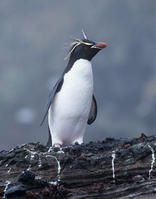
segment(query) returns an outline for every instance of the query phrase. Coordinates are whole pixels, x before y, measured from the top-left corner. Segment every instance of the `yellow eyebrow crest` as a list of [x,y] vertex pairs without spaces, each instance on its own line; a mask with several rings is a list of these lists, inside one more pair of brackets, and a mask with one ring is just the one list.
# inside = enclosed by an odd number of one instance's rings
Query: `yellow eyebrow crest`
[[71,54],[78,45],[83,44],[90,46],[94,44],[93,43],[85,42],[79,39],[76,40],[70,45],[74,46],[72,48],[64,59],[66,60]]
[[94,45],[92,43],[81,41],[83,40],[78,40],[79,42],[84,44],[87,45]]
[[74,50],[80,43],[79,42],[75,42],[74,44],[73,42],[73,48],[72,48],[64,59],[65,60],[69,57]]

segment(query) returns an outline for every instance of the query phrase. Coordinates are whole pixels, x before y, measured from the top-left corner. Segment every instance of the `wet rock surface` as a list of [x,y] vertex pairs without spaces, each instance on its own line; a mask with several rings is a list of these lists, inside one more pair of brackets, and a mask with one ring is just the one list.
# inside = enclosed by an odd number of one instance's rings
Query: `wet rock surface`
[[80,145],[76,144],[72,146],[61,148],[63,149],[55,148],[49,149],[39,143],[31,143],[19,146],[9,151],[0,151],[0,199],[4,198],[9,199],[24,199],[29,198],[36,199],[67,198],[71,199],[88,198],[102,198],[107,199],[112,198],[117,199],[136,198],[145,199],[149,198],[153,199],[156,198],[156,177],[155,162],[156,140],[156,136],[146,137],[143,133],[139,138],[133,139],[117,139],[108,138],[102,141],[89,143]]

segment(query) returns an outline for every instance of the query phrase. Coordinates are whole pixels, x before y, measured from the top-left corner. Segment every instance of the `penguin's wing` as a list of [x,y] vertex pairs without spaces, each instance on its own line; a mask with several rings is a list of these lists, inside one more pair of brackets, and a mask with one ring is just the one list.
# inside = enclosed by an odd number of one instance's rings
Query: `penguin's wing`
[[97,105],[96,100],[94,95],[93,94],[92,100],[91,107],[88,119],[87,123],[90,125],[95,121],[97,114]]
[[46,106],[45,113],[42,120],[40,125],[42,125],[45,120],[46,117],[48,113],[48,111],[53,101],[56,94],[56,93],[60,91],[63,83],[63,74],[61,77],[56,83],[49,95],[49,97],[48,102]]

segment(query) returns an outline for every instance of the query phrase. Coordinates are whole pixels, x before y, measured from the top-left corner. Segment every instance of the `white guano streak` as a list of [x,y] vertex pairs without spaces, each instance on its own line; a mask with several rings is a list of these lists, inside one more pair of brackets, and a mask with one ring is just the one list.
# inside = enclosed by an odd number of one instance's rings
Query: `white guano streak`
[[112,176],[114,180],[115,178],[115,166],[114,162],[116,157],[116,155],[115,151],[112,151],[112,169],[113,175]]
[[60,180],[60,176],[61,168],[60,162],[57,158],[57,157],[54,156],[49,154],[50,155],[46,155],[46,157],[51,157],[55,159],[57,163],[57,182],[54,183],[58,184],[56,183],[61,181]]
[[[25,150],[30,154],[30,163],[28,168],[27,169],[29,172],[31,169],[31,163],[35,157],[35,154],[37,154],[37,152],[31,151],[28,149]],[[26,155],[25,158],[27,158]]]
[[7,189],[8,189],[9,184],[11,184],[11,181],[7,180],[6,179],[4,191],[3,199],[5,199]]
[[151,178],[151,173],[153,170],[154,165],[155,161],[155,155],[154,150],[148,143],[148,146],[150,149],[152,153],[151,167],[149,171],[149,181]]

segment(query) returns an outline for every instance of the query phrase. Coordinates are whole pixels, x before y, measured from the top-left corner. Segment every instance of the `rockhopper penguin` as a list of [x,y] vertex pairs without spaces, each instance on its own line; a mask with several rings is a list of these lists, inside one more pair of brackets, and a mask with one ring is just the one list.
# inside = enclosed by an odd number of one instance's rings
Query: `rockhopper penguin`
[[48,114],[49,138],[47,145],[58,146],[64,146],[73,144],[77,141],[79,144],[83,143],[83,139],[87,124],[91,124],[95,121],[97,113],[97,105],[95,97],[93,93],[93,76],[91,60],[98,52],[108,45],[104,42],[94,42],[89,40],[86,37],[82,40],[78,39],[72,43],[72,46],[69,52],[69,60],[67,65],[63,73],[55,85],[49,96],[49,100],[45,114],[43,118],[42,123]]

